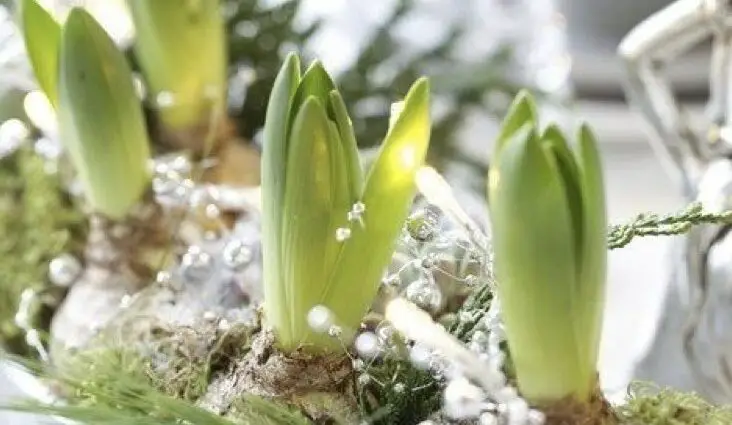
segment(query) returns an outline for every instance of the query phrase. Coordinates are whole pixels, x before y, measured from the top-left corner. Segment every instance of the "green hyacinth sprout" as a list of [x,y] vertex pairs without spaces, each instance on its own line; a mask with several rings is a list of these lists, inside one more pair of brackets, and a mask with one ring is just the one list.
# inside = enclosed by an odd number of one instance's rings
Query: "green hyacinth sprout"
[[135,28],[134,52],[141,68],[150,94],[157,102],[159,117],[164,125],[174,130],[184,130],[209,122],[213,115],[223,113],[226,97],[226,69],[227,63],[224,21],[221,13],[219,0],[127,0],[128,5]]
[[38,82],[56,108],[60,137],[82,183],[86,198],[94,211],[114,219],[123,218],[142,197],[148,186],[150,176],[147,167],[150,156],[148,135],[141,107],[134,88],[131,70],[125,58],[108,35],[89,13],[80,8],[73,8],[62,27],[42,8],[33,0],[24,0],[21,11],[27,47]]
[[277,76],[268,106],[264,132],[262,191],[263,195],[263,238],[265,306],[266,321],[275,331],[280,348],[286,351],[302,348],[314,351],[342,351],[339,340],[311,330],[307,318],[313,307],[321,306],[331,313],[335,324],[346,330],[355,330],[375,297],[382,275],[392,256],[394,245],[410,207],[415,191],[414,177],[424,160],[430,136],[429,83],[423,79],[416,81],[393,119],[378,156],[364,180],[351,123],[342,99],[332,80],[320,63],[314,62],[302,76],[298,57],[290,54]]
[[58,54],[61,36],[61,27],[50,14],[35,0],[22,0],[20,4],[20,19],[28,57],[39,85],[50,102],[55,108],[58,103],[57,83],[58,79]]
[[602,171],[595,138],[586,126],[580,129],[574,149],[570,148],[563,133],[555,126],[540,131],[534,104],[528,94],[522,92],[514,102],[504,123],[493,155],[488,188],[495,254],[495,269],[509,346],[521,393],[535,404],[549,403],[570,397],[580,402],[589,401],[597,386],[597,363],[603,312],[606,274],[606,218]]

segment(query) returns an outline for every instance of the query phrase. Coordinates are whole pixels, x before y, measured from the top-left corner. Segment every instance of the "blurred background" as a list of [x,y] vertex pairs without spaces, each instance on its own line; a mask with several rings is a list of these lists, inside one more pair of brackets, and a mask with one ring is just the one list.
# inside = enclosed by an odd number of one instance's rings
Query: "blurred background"
[[[614,51],[624,35],[638,22],[670,2],[659,0],[435,0],[379,0],[368,2],[355,0],[224,0],[230,19],[232,70],[230,103],[244,134],[256,144],[266,91],[282,53],[295,48],[320,59],[337,76],[354,115],[360,141],[365,149],[379,142],[374,134],[383,134],[383,121],[389,105],[417,75],[425,73],[433,77],[437,125],[432,157],[460,190],[467,205],[481,212],[482,181],[498,119],[518,87],[527,87],[539,93],[547,117],[569,126],[586,119],[594,128],[601,141],[606,169],[611,223],[621,223],[644,211],[671,212],[684,205],[680,192],[654,154],[643,121],[627,107],[621,85],[622,74]],[[623,250],[612,252],[608,304],[601,359],[601,376],[607,391],[623,391],[631,376],[633,366],[650,344],[666,289],[668,238],[638,240]],[[34,85],[22,56],[22,46],[10,12],[0,15],[0,111],[3,119],[16,116],[22,93]],[[693,111],[700,111],[707,92],[707,59],[703,48],[671,69],[671,78]],[[73,4],[83,4],[91,9],[123,46],[130,41],[130,28],[118,0],[48,1],[48,6],[61,11]],[[0,403],[19,392],[0,371]],[[27,417],[0,414],[0,424],[33,424]],[[265,10],[287,10],[269,15]]]

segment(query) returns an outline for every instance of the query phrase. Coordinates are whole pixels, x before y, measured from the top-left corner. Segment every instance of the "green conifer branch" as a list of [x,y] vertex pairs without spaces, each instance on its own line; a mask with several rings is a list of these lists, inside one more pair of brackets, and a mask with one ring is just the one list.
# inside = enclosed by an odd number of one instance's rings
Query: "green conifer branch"
[[732,210],[716,213],[705,212],[701,204],[693,203],[678,213],[664,215],[644,213],[640,214],[629,223],[611,226],[608,233],[608,249],[616,249],[626,247],[635,237],[680,235],[688,232],[692,226],[707,224],[732,224]]

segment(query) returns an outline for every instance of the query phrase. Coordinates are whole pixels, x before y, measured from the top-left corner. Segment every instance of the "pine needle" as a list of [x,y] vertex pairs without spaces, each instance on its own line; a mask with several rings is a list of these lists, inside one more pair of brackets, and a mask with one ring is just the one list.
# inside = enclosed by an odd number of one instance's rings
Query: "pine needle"
[[692,203],[683,210],[675,214],[660,215],[656,214],[640,214],[633,220],[627,224],[610,226],[608,237],[608,249],[616,249],[626,247],[635,237],[680,235],[688,232],[694,225],[711,224],[732,224],[732,210],[716,213],[705,212],[701,204],[697,203]]

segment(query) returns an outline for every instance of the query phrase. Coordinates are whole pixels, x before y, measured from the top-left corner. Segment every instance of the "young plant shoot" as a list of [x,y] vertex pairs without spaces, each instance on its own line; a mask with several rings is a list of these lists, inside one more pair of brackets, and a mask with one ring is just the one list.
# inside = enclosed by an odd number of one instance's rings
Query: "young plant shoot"
[[[131,71],[124,56],[99,24],[82,8],[74,8],[70,13],[62,29],[59,53],[58,100],[57,114],[61,139],[80,178],[86,198],[94,211],[112,219],[122,219],[143,196],[149,182],[148,162],[150,157],[148,136],[140,104],[134,89]],[[40,75],[46,75],[49,71],[44,68]]]
[[[277,76],[268,106],[264,132],[262,191],[263,195],[263,238],[265,313],[267,324],[274,329],[280,348],[287,352],[301,348],[312,352],[343,351],[342,343],[348,344],[375,296],[384,270],[390,261],[395,243],[410,207],[415,190],[414,177],[424,161],[430,134],[429,86],[425,79],[420,79],[411,87],[401,107],[397,108],[378,156],[364,179],[351,122],[341,97],[332,80],[320,63],[314,62],[302,76],[298,56],[289,55]],[[327,328],[315,333],[311,326],[316,312],[326,312],[329,319],[325,321],[344,331],[339,339],[328,335]]]
[[218,115],[223,114],[226,100],[226,69],[227,63],[224,22],[221,13],[219,0],[203,0],[199,1],[179,0],[153,1],[145,0],[127,0],[135,28],[136,36],[134,51],[141,68],[151,97],[157,105],[157,111],[163,125],[174,131],[184,131],[208,123]]
[[61,36],[61,27],[51,14],[34,0],[21,0],[20,5],[20,19],[23,30],[24,40],[30,63],[40,87],[52,105],[56,108],[58,101],[57,85],[58,77],[58,54]]
[[505,120],[494,151],[488,189],[495,255],[494,263],[509,346],[521,394],[539,406],[553,405],[563,400],[588,404],[597,394],[597,365],[604,301],[606,265],[606,218],[602,171],[595,139],[587,127],[580,128],[575,148],[570,148],[563,133],[554,125],[540,131],[534,103],[527,93],[520,93],[514,102]]

